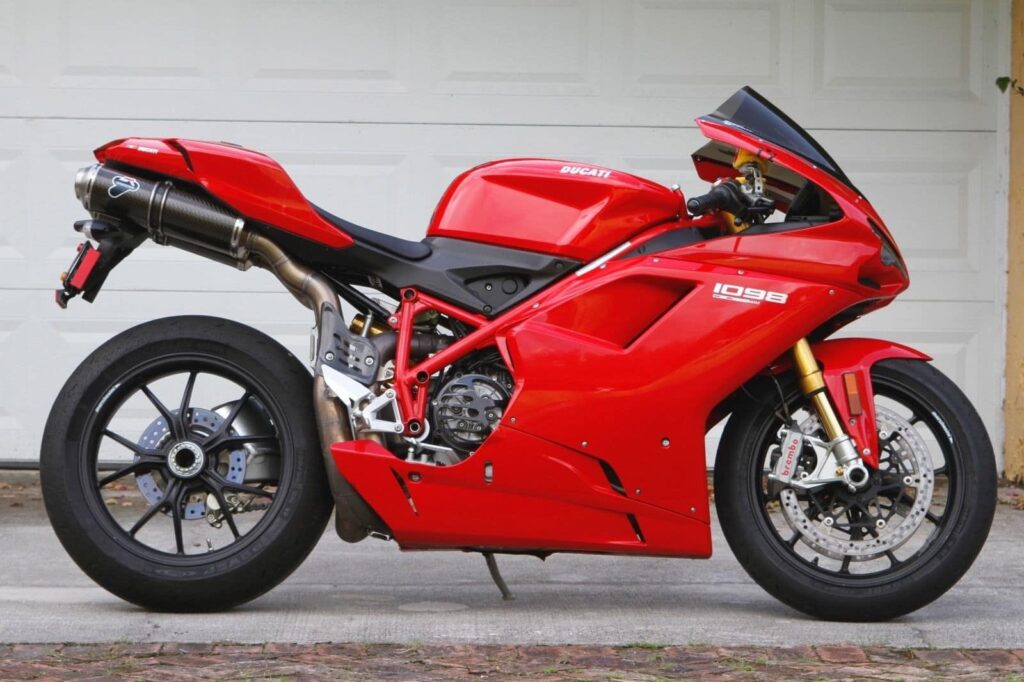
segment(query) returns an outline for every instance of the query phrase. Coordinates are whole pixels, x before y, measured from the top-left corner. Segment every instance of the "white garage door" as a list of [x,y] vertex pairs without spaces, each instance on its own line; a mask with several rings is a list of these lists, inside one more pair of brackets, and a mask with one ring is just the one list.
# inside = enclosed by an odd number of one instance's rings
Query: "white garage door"
[[77,300],[63,313],[53,305],[51,292],[77,241],[70,224],[84,215],[70,191],[74,170],[90,161],[92,147],[131,134],[234,141],[270,153],[283,163],[311,199],[350,219],[413,239],[421,236],[438,196],[458,171],[501,156],[539,155],[615,166],[696,193],[702,191],[687,158],[701,142],[692,122],[745,83],[757,88],[815,134],[887,219],[909,259],[914,284],[900,302],[858,324],[855,332],[895,338],[931,353],[977,403],[996,442],[1001,440],[1006,160],[1005,104],[991,83],[1008,68],[1008,0],[634,0],[267,1],[263,2],[180,0],[172,5],[122,0],[0,0],[0,354],[0,459],[35,459],[46,413],[72,368],[109,335],[145,319],[184,312],[226,315],[259,325],[305,356],[309,316],[263,272],[239,273],[172,249],[145,246],[117,270],[94,305]]

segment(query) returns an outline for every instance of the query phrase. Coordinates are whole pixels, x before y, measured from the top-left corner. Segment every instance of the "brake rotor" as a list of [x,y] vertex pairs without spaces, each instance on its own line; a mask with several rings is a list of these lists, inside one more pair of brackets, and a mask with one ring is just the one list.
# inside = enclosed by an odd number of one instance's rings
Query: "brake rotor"
[[[139,446],[153,450],[163,449],[173,438],[170,429],[163,417],[159,417],[146,428],[138,441]],[[217,430],[225,419],[215,412],[199,408],[189,408],[190,430],[207,436]],[[227,453],[227,471],[221,473],[228,481],[238,484],[244,484],[247,460],[245,448],[240,448]],[[149,504],[153,505],[163,500],[166,483],[162,476],[163,488],[151,472],[135,476],[138,488]],[[183,519],[190,520],[205,518],[207,510],[207,493],[194,493],[187,497]],[[229,433],[234,434],[234,429],[230,429]],[[177,415],[178,410],[172,412]]]
[[[802,541],[821,554],[839,560],[867,561],[878,558],[906,543],[914,534],[926,517],[934,493],[934,475],[927,447],[917,429],[895,412],[882,406],[876,406],[876,420],[879,430],[892,435],[888,443],[890,460],[888,472],[895,471],[901,478],[900,498],[906,496],[908,490],[916,491],[912,501],[895,512],[900,502],[896,499],[892,500],[892,512],[885,518],[868,515],[876,525],[880,518],[884,523],[876,526],[873,536],[855,540],[849,535],[836,535],[843,530],[835,515],[824,513],[808,514],[793,488],[785,488],[779,495],[783,514],[790,527],[799,534]],[[815,429],[817,417],[811,417],[801,425],[801,431],[808,433]],[[880,509],[877,496],[860,506],[874,505],[876,509]],[[848,499],[837,495],[838,501]]]

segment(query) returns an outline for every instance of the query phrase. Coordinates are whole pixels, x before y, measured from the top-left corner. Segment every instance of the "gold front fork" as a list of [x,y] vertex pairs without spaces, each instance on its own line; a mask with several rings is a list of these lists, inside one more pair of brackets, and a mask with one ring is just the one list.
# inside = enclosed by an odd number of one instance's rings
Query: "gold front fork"
[[812,401],[829,441],[833,441],[846,434],[828,398],[823,375],[806,338],[802,338],[793,346],[793,353],[794,363],[802,392]]
[[793,358],[801,390],[812,402],[828,439],[837,464],[835,475],[842,478],[851,489],[856,489],[866,484],[868,479],[868,473],[853,441],[846,432],[829,399],[823,375],[806,338],[802,338],[793,346]]

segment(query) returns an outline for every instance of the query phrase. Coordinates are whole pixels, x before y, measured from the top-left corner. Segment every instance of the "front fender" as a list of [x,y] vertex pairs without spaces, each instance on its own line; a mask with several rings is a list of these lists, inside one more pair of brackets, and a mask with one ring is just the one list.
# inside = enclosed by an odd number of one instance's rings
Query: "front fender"
[[814,356],[822,366],[826,386],[840,418],[859,449],[864,463],[873,468],[877,468],[879,453],[878,439],[875,419],[874,396],[870,372],[873,364],[886,359],[914,359],[930,361],[931,357],[921,352],[903,345],[884,340],[857,338],[828,339],[812,345]]

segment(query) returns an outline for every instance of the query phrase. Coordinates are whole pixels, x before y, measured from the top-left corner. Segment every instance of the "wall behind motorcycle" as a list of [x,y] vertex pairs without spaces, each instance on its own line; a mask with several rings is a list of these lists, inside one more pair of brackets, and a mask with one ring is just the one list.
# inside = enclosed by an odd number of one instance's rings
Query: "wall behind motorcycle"
[[1004,103],[990,83],[1008,68],[1008,0],[916,0],[612,1],[399,0],[262,2],[181,0],[169,12],[166,5],[121,1],[0,0],[0,198],[5,208],[0,240],[0,460],[35,459],[46,412],[73,366],[110,335],[145,319],[182,312],[234,316],[271,332],[302,357],[306,352],[307,314],[263,272],[238,273],[177,251],[147,245],[116,271],[94,306],[77,301],[65,313],[55,309],[51,292],[77,241],[69,225],[83,215],[70,190],[74,170],[90,161],[92,147],[125,135],[182,136],[243,143],[279,158],[311,199],[354,221],[415,239],[422,235],[437,197],[452,178],[470,165],[502,156],[540,155],[617,167],[696,193],[702,190],[687,157],[701,142],[692,122],[745,83],[756,87],[817,136],[886,218],[908,257],[914,285],[894,306],[859,323],[851,332],[890,337],[924,349],[967,390],[1000,443],[1003,360],[1006,129]]

